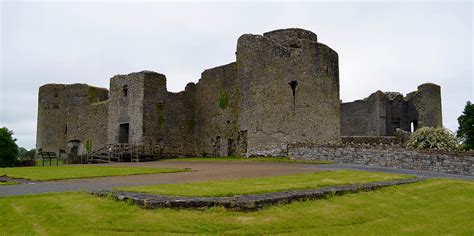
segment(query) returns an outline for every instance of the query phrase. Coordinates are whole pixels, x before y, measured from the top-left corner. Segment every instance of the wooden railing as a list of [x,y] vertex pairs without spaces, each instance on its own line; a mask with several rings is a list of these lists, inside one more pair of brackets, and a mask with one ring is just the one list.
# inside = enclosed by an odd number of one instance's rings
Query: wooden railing
[[108,144],[99,148],[95,150],[90,153],[86,154],[86,163],[105,162],[124,162],[122,161],[138,162],[144,160],[155,160],[159,158],[161,153],[160,152],[161,148],[156,145],[143,145],[123,143],[117,143],[113,144]]

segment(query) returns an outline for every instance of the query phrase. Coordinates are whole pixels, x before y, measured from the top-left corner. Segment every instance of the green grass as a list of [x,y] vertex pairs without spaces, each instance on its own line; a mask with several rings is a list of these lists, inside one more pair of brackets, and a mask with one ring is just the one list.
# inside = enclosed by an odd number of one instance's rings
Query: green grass
[[94,166],[65,165],[66,166],[24,167],[0,168],[0,176],[5,175],[9,177],[29,179],[32,180],[58,180],[65,179],[84,178],[97,177],[114,176],[135,175],[146,174],[169,173],[185,171],[184,169],[168,168],[153,168],[131,167]]
[[[59,165],[64,165],[64,160],[59,160],[58,163],[56,163],[56,160],[51,160],[51,164],[49,159],[46,159],[44,162],[44,166],[56,166],[58,164]],[[39,159],[35,161],[36,165],[34,166],[43,166],[43,160]]]
[[190,162],[188,161],[205,162],[225,162],[229,161],[242,162],[278,162],[293,163],[316,164],[329,164],[333,162],[327,161],[314,161],[292,160],[285,157],[248,157],[250,158],[242,157],[191,157],[189,158],[173,158],[161,160],[162,161],[183,161]]
[[248,178],[235,180],[196,182],[192,183],[166,184],[146,186],[120,187],[119,190],[150,193],[166,195],[189,196],[231,196],[271,192],[289,190],[318,188],[326,186],[330,186],[361,183],[409,178],[415,177],[408,175],[402,175],[372,172],[368,172],[348,170],[343,170],[339,171],[325,171],[307,174],[301,174],[282,176],[267,177],[261,178]]
[[228,211],[222,208],[213,208],[205,210],[178,210],[170,209],[144,210],[132,205],[105,198],[98,198],[86,193],[67,193],[0,198],[0,235],[23,235],[28,234],[61,235],[76,234],[125,235],[190,234],[288,234],[303,235],[326,234],[345,235],[430,234],[455,234],[474,235],[474,182],[437,179],[411,184],[390,187],[372,192],[364,192],[333,197],[323,200],[300,202],[266,208],[260,211],[247,213]]
[[0,182],[0,186],[12,185],[19,184],[16,182],[12,181],[8,181],[6,182]]

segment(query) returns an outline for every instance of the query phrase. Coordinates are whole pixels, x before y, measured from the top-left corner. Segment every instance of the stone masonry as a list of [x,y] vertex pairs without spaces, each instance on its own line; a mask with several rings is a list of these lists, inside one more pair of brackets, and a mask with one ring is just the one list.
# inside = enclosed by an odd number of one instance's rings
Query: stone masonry
[[309,144],[295,143],[288,145],[288,155],[290,159],[301,160],[308,160],[329,161],[339,163],[366,165],[395,168],[431,171],[454,174],[474,176],[474,152],[448,152],[433,150],[414,150],[401,147],[397,145],[377,144]]
[[401,94],[396,92],[385,92],[378,91],[363,100],[359,100],[352,102],[341,104],[341,136],[393,136],[397,128],[410,132],[415,130],[420,127],[442,127],[441,93],[438,85],[427,83],[419,86],[417,91],[410,93],[405,97]]
[[[108,144],[124,143],[159,146],[162,156],[170,157],[185,156],[286,156],[289,143],[315,143],[322,144],[337,143],[341,141],[341,135],[378,136],[389,134],[397,127],[407,129],[406,124],[416,120],[418,126],[441,126],[441,107],[439,86],[430,84],[421,85],[416,92],[405,97],[393,96],[379,92],[364,101],[341,105],[339,91],[338,53],[318,41],[315,33],[301,29],[282,29],[258,35],[246,34],[237,39],[236,62],[205,70],[198,83],[189,83],[183,91],[177,93],[169,92],[166,87],[166,76],[155,72],[146,71],[114,76],[110,79],[110,91],[83,84],[49,84],[41,86],[39,90],[37,142],[37,149],[48,151],[84,153],[85,142],[90,142],[94,150]],[[391,124],[399,119],[399,127]]]

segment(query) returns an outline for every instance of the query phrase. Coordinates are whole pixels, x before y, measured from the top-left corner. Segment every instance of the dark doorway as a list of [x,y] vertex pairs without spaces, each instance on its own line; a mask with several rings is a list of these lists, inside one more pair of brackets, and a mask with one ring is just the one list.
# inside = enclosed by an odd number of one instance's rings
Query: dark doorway
[[124,123],[119,125],[119,143],[129,143],[129,123]]

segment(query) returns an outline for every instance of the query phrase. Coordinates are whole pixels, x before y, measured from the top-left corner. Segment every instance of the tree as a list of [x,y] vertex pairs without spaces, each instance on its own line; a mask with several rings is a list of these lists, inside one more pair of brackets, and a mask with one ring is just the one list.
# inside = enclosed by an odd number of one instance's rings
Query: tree
[[28,150],[22,147],[20,147],[18,148],[17,159],[20,161],[25,160],[29,160],[34,159],[36,154],[36,150],[35,148]]
[[18,147],[15,142],[17,140],[13,138],[13,131],[8,130],[6,127],[2,127],[4,128],[0,128],[0,167],[14,166],[17,158],[18,151]]
[[18,147],[17,158],[20,159],[28,152],[28,150],[22,147]]
[[35,161],[36,149],[34,149],[28,150],[22,147],[19,147],[18,150],[17,158],[15,166],[33,166],[36,164]]
[[460,138],[464,145],[465,150],[466,149],[474,149],[474,104],[473,104],[469,101],[468,101],[464,109],[463,113],[458,119],[459,127],[457,132],[457,136]]

